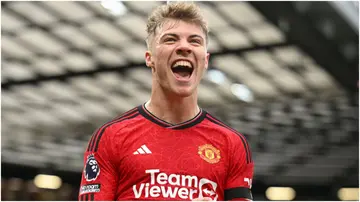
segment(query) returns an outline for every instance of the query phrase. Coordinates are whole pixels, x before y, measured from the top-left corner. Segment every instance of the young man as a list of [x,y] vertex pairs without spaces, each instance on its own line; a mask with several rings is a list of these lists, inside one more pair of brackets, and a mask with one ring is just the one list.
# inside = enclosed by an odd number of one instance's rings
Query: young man
[[208,68],[209,55],[207,51],[208,31],[207,26],[198,8],[193,4],[182,2],[159,6],[149,17],[147,26],[148,38],[147,42],[148,50],[145,54],[146,65],[152,69],[152,91],[150,100],[144,104],[133,109],[99,128],[93,135],[84,156],[84,168],[79,195],[79,200],[226,200],[253,200],[250,191],[254,167],[249,146],[244,136],[221,122],[199,107],[197,103],[197,88],[204,72]]

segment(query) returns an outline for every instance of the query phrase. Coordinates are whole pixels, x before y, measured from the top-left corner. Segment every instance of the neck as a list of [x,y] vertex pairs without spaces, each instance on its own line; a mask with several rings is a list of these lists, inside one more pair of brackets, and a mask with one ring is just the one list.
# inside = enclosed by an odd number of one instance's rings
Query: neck
[[172,124],[178,124],[189,120],[193,118],[198,114],[200,110],[197,104],[197,95],[196,91],[193,95],[187,97],[171,96],[166,95],[163,91],[152,91],[151,99],[144,106],[153,114],[158,118]]

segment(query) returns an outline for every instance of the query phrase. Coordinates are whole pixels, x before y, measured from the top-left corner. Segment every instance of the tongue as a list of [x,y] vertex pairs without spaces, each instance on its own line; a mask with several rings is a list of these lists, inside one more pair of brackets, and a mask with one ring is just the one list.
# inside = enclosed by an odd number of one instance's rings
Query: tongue
[[188,72],[184,71],[180,71],[178,72],[174,72],[174,74],[176,77],[177,78],[188,78],[192,75]]

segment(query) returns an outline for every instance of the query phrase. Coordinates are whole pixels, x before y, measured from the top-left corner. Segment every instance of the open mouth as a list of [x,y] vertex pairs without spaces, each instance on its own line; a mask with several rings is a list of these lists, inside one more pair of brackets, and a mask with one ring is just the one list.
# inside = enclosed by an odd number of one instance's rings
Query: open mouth
[[183,78],[187,79],[191,77],[193,70],[192,64],[190,62],[186,61],[176,61],[172,66],[172,68],[171,68],[176,78]]

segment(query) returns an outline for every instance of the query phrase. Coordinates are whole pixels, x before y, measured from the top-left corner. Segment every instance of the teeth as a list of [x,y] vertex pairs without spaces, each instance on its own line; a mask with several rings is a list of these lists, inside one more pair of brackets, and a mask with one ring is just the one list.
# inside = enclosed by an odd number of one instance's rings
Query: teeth
[[190,68],[192,68],[192,66],[190,62],[186,61],[177,61],[173,66],[173,67],[180,66],[186,66]]

